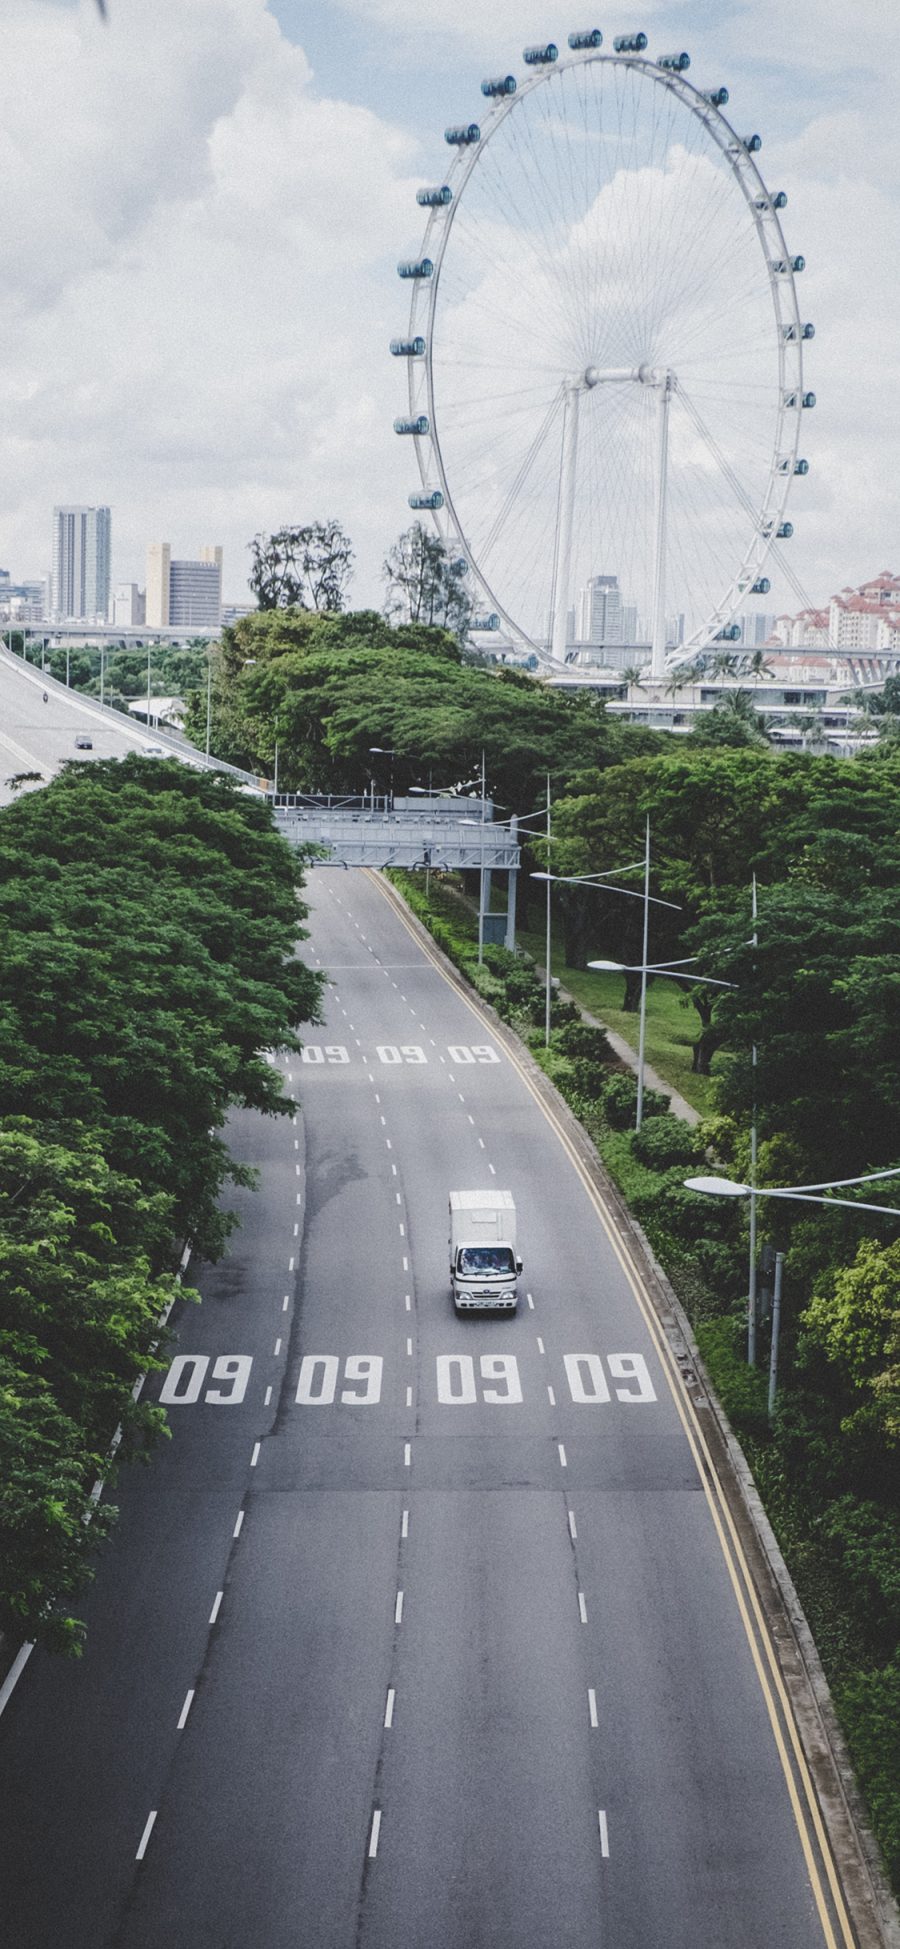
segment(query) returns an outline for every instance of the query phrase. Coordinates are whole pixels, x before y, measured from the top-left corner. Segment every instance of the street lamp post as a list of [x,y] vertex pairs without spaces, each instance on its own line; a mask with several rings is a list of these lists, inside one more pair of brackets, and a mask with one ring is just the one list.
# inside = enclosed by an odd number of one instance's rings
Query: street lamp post
[[390,761],[389,788],[389,809],[393,811],[394,795],[394,759],[397,754],[395,748],[369,747],[369,755],[384,755],[389,757]]
[[[888,1207],[860,1200],[823,1195],[838,1189],[900,1177],[900,1166],[852,1178],[794,1187],[762,1187],[733,1180],[717,1175],[701,1175],[684,1180],[685,1187],[701,1194],[734,1198],[747,1197],[754,1201],[764,1197],[829,1206],[836,1205],[856,1210],[876,1212],[900,1220],[900,1206]],[[773,1415],[776,1396],[781,1309],[782,1272],[785,1253],[776,1252],[771,1345],[768,1393],[768,1414]]]
[[[607,875],[613,873],[623,873],[634,870],[642,862],[635,862],[596,874],[586,875],[572,875],[554,874],[547,871],[536,871],[531,873],[530,878],[547,883],[548,895],[545,984],[546,988],[546,1018],[545,1041],[549,1044],[549,1016],[551,979],[550,968],[551,951],[550,940],[550,888],[552,884],[563,884],[616,893],[632,898],[645,899],[645,894],[609,883]],[[660,900],[653,896],[646,896],[651,904],[675,907],[676,903]],[[615,963],[591,964],[619,968],[621,964]]]

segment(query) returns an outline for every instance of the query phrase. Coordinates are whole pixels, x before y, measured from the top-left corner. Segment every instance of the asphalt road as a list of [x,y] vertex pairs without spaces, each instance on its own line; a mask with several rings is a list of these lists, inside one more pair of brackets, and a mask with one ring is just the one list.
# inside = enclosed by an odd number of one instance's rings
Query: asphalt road
[[[17,795],[7,781],[23,773],[39,773],[39,782],[47,783],[67,761],[87,763],[144,751],[149,743],[161,746],[167,755],[191,757],[202,763],[202,755],[193,753],[186,741],[163,730],[133,722],[122,713],[110,710],[54,681],[21,658],[0,647],[0,805],[7,804]],[[93,743],[90,751],[76,749],[75,735],[88,735]]]
[[[203,1307],[182,1309],[175,1363],[165,1380],[173,1437],[146,1470],[131,1470],[116,1491],[123,1515],[85,1607],[91,1635],[81,1665],[33,1656],[0,1721],[3,1949],[488,1949],[803,1949],[844,1939],[833,1925],[789,1728],[693,1436],[689,1408],[589,1189],[504,1047],[441,975],[368,875],[320,870],[311,877],[312,949],[331,974],[326,1020],[289,1073],[303,1112],[292,1122],[236,1117],[235,1148],[261,1168],[259,1192],[235,1195],[244,1222],[227,1262],[202,1274]],[[495,1183],[514,1192],[525,1271],[517,1316],[455,1318],[447,1286],[447,1191]]]

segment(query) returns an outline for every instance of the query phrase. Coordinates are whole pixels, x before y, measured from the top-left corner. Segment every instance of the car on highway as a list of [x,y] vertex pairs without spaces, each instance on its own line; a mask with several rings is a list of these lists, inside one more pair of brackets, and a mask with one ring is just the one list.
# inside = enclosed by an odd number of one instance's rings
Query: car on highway
[[93,749],[93,742],[91,737],[86,734],[77,734],[74,740],[75,748],[79,750],[89,750]]
[[157,757],[165,757],[166,753],[164,749],[161,745],[154,743],[142,745],[142,755]]

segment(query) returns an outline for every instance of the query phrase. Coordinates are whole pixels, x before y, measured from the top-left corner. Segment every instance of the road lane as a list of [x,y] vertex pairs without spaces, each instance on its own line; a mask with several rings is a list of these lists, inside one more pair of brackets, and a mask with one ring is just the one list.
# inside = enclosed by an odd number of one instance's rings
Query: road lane
[[[326,1021],[292,1069],[304,1102],[301,1124],[266,1125],[262,1178],[231,1264],[208,1272],[204,1310],[181,1323],[183,1352],[210,1359],[202,1374],[185,1361],[176,1385],[199,1397],[171,1409],[175,1440],[134,1489],[90,1602],[93,1690],[86,1700],[70,1670],[33,1661],[0,1725],[0,1831],[16,1799],[12,1944],[242,1944],[509,1946],[759,1949],[837,1941],[819,1922],[769,1714],[692,1448],[656,1341],[585,1187],[499,1041],[439,975],[368,876],[315,872],[312,949],[331,970]],[[447,1192],[483,1181],[515,1191],[526,1268],[516,1317],[454,1317],[447,1282]],[[214,1361],[252,1356],[244,1400],[213,1405],[205,1394],[237,1385]],[[78,1810],[83,1763],[104,1788]],[[153,1813],[143,1860],[133,1858]]]

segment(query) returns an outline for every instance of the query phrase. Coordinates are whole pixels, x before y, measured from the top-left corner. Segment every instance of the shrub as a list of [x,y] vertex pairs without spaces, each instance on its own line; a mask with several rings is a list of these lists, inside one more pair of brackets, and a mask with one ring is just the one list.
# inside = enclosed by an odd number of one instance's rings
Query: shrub
[[556,1044],[566,1056],[602,1064],[612,1063],[617,1059],[605,1031],[580,1019],[574,1020],[569,1019],[556,1030]]
[[837,1700],[847,1733],[852,1755],[876,1825],[887,1867],[896,1888],[900,1883],[900,1651],[881,1669],[860,1673],[837,1689]]
[[[613,1130],[626,1130],[635,1123],[637,1102],[637,1082],[631,1075],[615,1075],[606,1082],[602,1099],[603,1111],[606,1121]],[[643,1100],[643,1115],[648,1118],[665,1114],[668,1110],[668,1099],[659,1092],[645,1089]]]
[[664,1170],[673,1165],[689,1166],[703,1158],[704,1145],[696,1130],[682,1120],[669,1113],[653,1117],[634,1133],[631,1140],[634,1154],[642,1162],[653,1168]]

